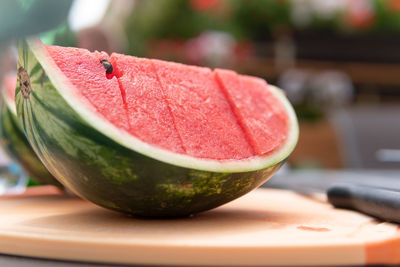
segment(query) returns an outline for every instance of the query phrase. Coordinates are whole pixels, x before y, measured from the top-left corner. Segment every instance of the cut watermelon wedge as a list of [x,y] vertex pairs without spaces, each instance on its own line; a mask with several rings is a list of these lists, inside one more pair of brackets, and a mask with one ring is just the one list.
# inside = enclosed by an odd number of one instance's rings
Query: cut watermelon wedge
[[27,136],[39,156],[53,175],[77,194],[107,208],[144,216],[181,216],[212,208],[238,197],[262,184],[275,172],[295,147],[298,136],[298,126],[295,114],[282,91],[260,79],[225,70],[211,69],[117,54],[108,55],[102,52],[92,52],[82,49],[43,45],[37,41],[29,41],[19,46],[19,77],[16,98],[17,108]]

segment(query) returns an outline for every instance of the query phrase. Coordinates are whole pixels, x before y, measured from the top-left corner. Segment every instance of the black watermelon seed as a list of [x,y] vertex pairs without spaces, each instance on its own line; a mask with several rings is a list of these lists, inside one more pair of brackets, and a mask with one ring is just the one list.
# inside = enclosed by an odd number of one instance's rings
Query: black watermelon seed
[[113,71],[113,67],[111,63],[106,59],[103,59],[99,62],[101,62],[103,66],[106,70],[107,75],[108,74],[111,74]]

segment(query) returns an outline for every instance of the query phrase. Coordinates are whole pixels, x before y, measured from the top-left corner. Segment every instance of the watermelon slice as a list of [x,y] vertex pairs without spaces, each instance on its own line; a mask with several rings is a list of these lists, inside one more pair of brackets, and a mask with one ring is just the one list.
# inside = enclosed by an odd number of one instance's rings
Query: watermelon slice
[[4,75],[2,83],[2,92],[1,97],[2,101],[2,105],[0,109],[0,135],[2,147],[9,157],[11,158],[22,167],[25,172],[33,179],[41,184],[49,184],[57,186],[61,188],[62,186],[47,170],[35,154],[28,142],[17,119],[16,110],[14,99],[17,77],[16,73],[8,73]]
[[19,68],[16,100],[18,112],[28,138],[39,156],[53,175],[77,194],[104,207],[141,216],[182,216],[212,208],[243,195],[266,181],[279,167],[294,149],[298,135],[298,126],[293,109],[281,91],[258,78],[241,75],[231,71],[206,68],[116,54],[108,55],[103,52],[92,52],[82,49],[43,45],[37,41],[29,41],[19,46]]

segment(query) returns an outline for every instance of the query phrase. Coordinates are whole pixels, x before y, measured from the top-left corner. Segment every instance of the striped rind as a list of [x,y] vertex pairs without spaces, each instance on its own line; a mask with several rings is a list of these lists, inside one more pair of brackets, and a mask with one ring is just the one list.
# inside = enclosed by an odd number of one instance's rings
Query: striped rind
[[30,146],[19,124],[16,114],[15,103],[10,99],[6,99],[3,93],[3,103],[1,103],[0,112],[0,142],[2,147],[9,157],[19,164],[26,173],[32,178],[41,184],[48,184],[55,185],[59,187],[62,187],[60,183],[49,173]]
[[[62,183],[78,195],[106,208],[141,216],[183,216],[213,208],[232,200],[258,187],[272,176],[285,160],[294,147],[298,132],[296,122],[292,127],[290,137],[291,141],[284,144],[285,148],[268,160],[264,158],[258,160],[219,162],[215,160],[203,160],[170,152],[142,142],[128,133],[115,127],[95,112],[94,108],[81,97],[75,95],[72,85],[59,70],[40,44],[31,41],[19,45],[19,67],[25,68],[30,76],[31,86],[30,95],[25,99],[18,85],[16,91],[16,100],[17,112],[25,133],[32,147],[50,172]],[[279,100],[285,97],[279,91],[274,89]],[[285,102],[289,112],[293,111],[289,103]]]

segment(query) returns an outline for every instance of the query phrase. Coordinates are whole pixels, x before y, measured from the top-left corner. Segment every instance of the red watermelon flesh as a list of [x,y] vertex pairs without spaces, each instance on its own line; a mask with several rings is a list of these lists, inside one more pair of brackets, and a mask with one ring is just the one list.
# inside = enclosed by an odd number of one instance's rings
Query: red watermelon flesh
[[202,158],[229,159],[237,159],[250,157],[254,154],[227,101],[214,78],[211,69],[155,60],[154,62],[160,82],[175,122],[177,130],[181,137],[186,153],[193,156]]
[[232,109],[243,128],[256,154],[261,155],[272,151],[285,141],[288,129],[288,117],[285,111],[276,98],[268,88],[267,82],[259,78],[249,76],[241,75],[229,70],[216,69],[215,74],[216,78],[219,83],[232,107]]
[[116,70],[121,90],[123,93],[125,100],[130,128],[129,132],[143,141],[152,144],[171,150],[175,152],[184,153],[181,140],[176,130],[172,116],[167,104],[157,76],[153,62],[147,59],[126,56],[118,54],[113,54],[111,60],[112,64]]
[[125,109],[121,92],[117,78],[108,79],[105,74],[105,70],[100,60],[104,58],[109,58],[107,54],[103,52],[97,52],[92,53],[87,50],[74,48],[53,46],[46,46],[47,50],[57,65],[75,87],[79,89],[81,93],[97,110],[103,116],[116,126],[125,130],[130,129],[127,117],[127,113]]
[[[108,55],[102,52],[90,52],[83,49],[46,46],[47,50],[59,68],[77,89],[83,97],[87,99],[102,116],[116,126],[127,131],[144,142],[175,152],[201,158],[224,160],[244,159],[273,152],[286,140],[288,133],[288,116],[283,106],[274,96],[264,81],[254,77],[239,75],[231,71],[210,69],[157,60],[153,60],[118,54]],[[103,57],[112,63],[114,70],[113,74],[106,74],[106,70],[100,62]]]

